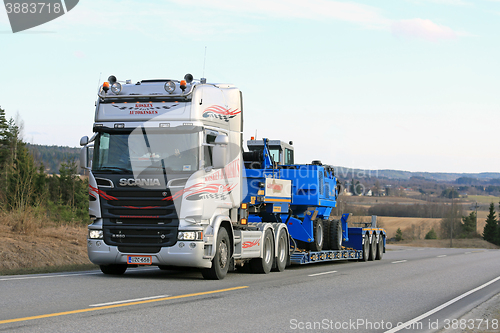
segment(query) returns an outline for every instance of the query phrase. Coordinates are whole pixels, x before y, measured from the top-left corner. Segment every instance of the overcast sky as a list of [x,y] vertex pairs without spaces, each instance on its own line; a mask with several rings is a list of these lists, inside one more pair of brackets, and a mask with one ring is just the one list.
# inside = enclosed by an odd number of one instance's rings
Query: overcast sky
[[233,83],[243,91],[245,138],[255,135],[294,142],[298,162],[305,163],[318,158],[328,164],[356,168],[440,172],[500,172],[500,1],[438,0],[333,1],[325,0],[159,0],[155,1],[81,0],[73,10],[50,22],[23,32],[12,34],[5,9],[0,9],[0,105],[11,118],[18,113],[24,122],[24,140],[35,144],[77,146],[81,136],[91,134],[97,85],[112,74],[122,81],[159,78],[182,79],[185,73],[192,73],[196,79],[204,76],[211,82]]

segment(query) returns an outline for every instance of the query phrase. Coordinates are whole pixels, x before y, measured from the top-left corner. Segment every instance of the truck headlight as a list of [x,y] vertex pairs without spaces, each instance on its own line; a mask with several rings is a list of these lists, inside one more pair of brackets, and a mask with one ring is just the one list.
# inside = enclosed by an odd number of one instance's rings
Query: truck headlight
[[179,231],[178,234],[178,240],[182,241],[193,240],[202,240],[203,238],[203,232],[201,231]]
[[89,230],[88,233],[88,238],[91,239],[102,239],[103,237],[103,230]]

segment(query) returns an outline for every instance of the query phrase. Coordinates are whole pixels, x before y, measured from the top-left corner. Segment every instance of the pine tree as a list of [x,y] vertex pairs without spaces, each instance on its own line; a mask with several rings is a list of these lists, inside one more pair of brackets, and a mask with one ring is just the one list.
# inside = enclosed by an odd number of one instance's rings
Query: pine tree
[[497,233],[498,225],[495,214],[494,205],[495,204],[491,203],[489,209],[489,213],[486,220],[486,223],[483,234],[483,239],[494,244]]
[[396,241],[400,241],[403,240],[403,234],[401,229],[399,227],[396,232],[396,236],[395,237]]
[[5,111],[1,108],[0,109],[0,169],[2,169],[6,163],[7,157],[9,154],[9,135],[8,131],[9,129],[9,125],[6,119],[5,115]]
[[465,238],[469,238],[473,237],[476,231],[475,229],[476,225],[475,223],[476,221],[476,214],[474,211],[469,214],[469,216],[463,216],[462,218],[462,222],[461,226],[462,232],[461,237]]

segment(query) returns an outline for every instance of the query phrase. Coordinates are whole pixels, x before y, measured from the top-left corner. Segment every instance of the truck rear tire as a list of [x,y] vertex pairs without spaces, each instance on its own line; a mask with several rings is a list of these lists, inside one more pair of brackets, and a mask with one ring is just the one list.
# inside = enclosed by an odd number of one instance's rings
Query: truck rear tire
[[384,250],[384,238],[382,234],[380,234],[379,237],[379,241],[377,247],[376,255],[375,260],[381,260],[383,256]]
[[369,248],[369,251],[368,260],[371,261],[375,260],[377,248],[376,238],[376,234],[374,233],[371,238],[372,238]]
[[276,240],[277,242],[277,251],[274,265],[272,265],[276,268],[273,270],[281,272],[284,271],[288,261],[289,252],[289,248],[287,238],[287,233],[285,229],[281,229]]
[[208,280],[220,280],[224,278],[227,274],[229,268],[231,252],[230,249],[230,242],[229,237],[225,228],[221,227],[218,232],[217,241],[216,245],[217,245],[216,253],[212,261],[212,267],[210,268],[202,269],[201,272],[203,277]]
[[323,250],[327,250],[331,249],[331,236],[330,231],[331,225],[331,221],[327,220],[323,220],[323,230],[324,228],[323,235]]
[[370,246],[369,238],[369,234],[365,234],[363,244],[363,252],[362,257],[358,260],[360,261],[364,261],[364,262],[368,261],[369,250]]
[[108,265],[101,265],[99,266],[102,272],[102,273],[112,275],[123,275],[127,269],[127,265],[125,264],[112,264]]
[[313,222],[313,228],[314,240],[312,243],[308,243],[310,244],[310,250],[315,251],[320,251],[323,249],[324,237],[324,232],[323,221],[320,219],[318,219]]
[[330,244],[330,249],[333,250],[341,250],[342,248],[342,225],[340,220],[332,220],[330,226],[330,240],[329,238]]
[[250,261],[250,265],[253,272],[258,273],[262,273],[267,274],[270,272],[273,265],[274,257],[274,249],[273,234],[271,229],[267,229],[264,234],[263,241],[263,258],[255,258]]

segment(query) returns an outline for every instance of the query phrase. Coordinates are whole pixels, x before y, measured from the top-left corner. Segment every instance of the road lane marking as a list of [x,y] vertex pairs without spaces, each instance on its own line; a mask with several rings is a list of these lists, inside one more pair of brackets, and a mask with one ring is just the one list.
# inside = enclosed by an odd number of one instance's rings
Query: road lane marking
[[406,322],[396,327],[385,332],[386,333],[394,333],[404,329],[424,319],[458,301],[474,293],[475,292],[480,290],[500,280],[500,276],[482,285],[463,294],[437,307],[425,313],[420,316]]
[[473,252],[466,252],[463,254],[471,254]]
[[19,318],[3,320],[0,320],[0,324],[4,324],[39,319],[62,316],[71,314],[75,314],[88,312],[115,308],[136,305],[144,304],[163,301],[179,299],[206,295],[231,291],[248,288],[248,286],[240,286],[231,288],[203,292],[188,294],[152,299],[127,303],[118,304],[96,307],[62,312]]
[[[97,271],[93,272],[80,273],[68,274],[61,274],[47,275],[25,276],[18,277],[0,278],[0,282],[1,281],[20,280],[33,279],[52,278],[57,277],[65,277],[76,276],[91,275],[104,274],[100,271]],[[153,268],[145,269],[147,268],[142,268],[139,270],[135,270],[132,272],[140,272],[144,271],[157,270],[157,268],[151,269]]]
[[103,274],[100,272],[92,272],[90,273],[83,273],[69,274],[53,275],[33,276],[14,277],[12,278],[1,278],[0,281],[20,280],[33,279],[38,279],[56,277],[60,277],[77,276],[86,275],[99,274]]
[[394,264],[407,262],[407,260],[399,260],[401,261],[397,261],[391,262]]
[[105,306],[110,305],[123,303],[127,303],[145,300],[152,299],[169,297],[169,295],[160,295],[158,296],[154,296],[141,298],[133,299],[118,301],[104,303],[89,305],[90,307],[94,307]]
[[437,256],[437,258],[440,258],[448,256],[446,255],[441,255]]
[[312,277],[322,275],[334,273],[338,272],[336,271],[330,271],[326,272],[319,273],[313,274],[307,276]]

